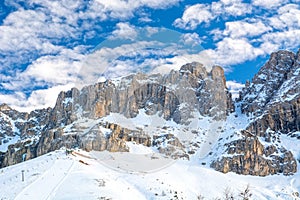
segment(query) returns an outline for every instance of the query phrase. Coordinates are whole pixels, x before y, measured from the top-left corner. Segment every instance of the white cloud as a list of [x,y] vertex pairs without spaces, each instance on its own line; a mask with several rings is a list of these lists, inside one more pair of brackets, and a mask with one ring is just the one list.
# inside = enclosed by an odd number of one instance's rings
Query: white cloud
[[212,68],[213,64],[214,64],[210,58],[210,57],[206,52],[202,51],[197,54],[182,54],[171,58],[167,58],[164,62],[158,63],[152,72],[153,73],[159,73],[164,74],[168,73],[172,70],[179,70],[181,66],[185,65],[186,63],[197,62],[202,63],[207,69],[209,72]]
[[4,102],[9,104],[12,108],[22,112],[29,112],[36,109],[40,109],[50,107],[54,107],[58,94],[62,91],[66,91],[71,89],[74,85],[72,84],[68,84],[66,85],[58,85],[47,89],[41,90],[37,90],[33,91],[29,97],[27,98],[25,94],[21,92],[16,92],[13,94],[0,94],[0,102]]
[[177,18],[174,22],[173,25],[180,28],[189,30],[193,30],[197,28],[197,26],[201,25],[202,23],[207,24],[211,21],[219,17],[219,16],[223,17],[232,16],[242,16],[251,13],[252,9],[251,5],[246,3],[242,3],[242,1],[240,0],[222,0],[217,2],[213,2],[210,4],[197,4],[187,7],[184,12],[181,18]]
[[[94,30],[95,29],[99,29],[97,22],[105,20],[106,16],[99,4],[94,2],[88,3],[82,0],[73,0],[65,1],[55,0],[51,1],[37,0],[30,0],[25,2],[16,0],[12,5],[16,7],[16,11],[10,13],[3,21],[3,23],[0,27],[0,53],[5,57],[0,62],[2,70],[13,66],[16,67],[32,62],[41,55],[49,54],[53,55],[58,54],[65,49],[78,45],[76,41],[83,37],[85,38],[90,37]],[[5,3],[10,4],[13,2],[7,0]],[[38,6],[38,9],[33,9],[34,6]],[[26,9],[23,8],[22,4],[25,4]],[[63,47],[65,43],[69,47]]]
[[214,17],[210,10],[209,6],[202,4],[195,4],[195,5],[188,7],[184,12],[182,17],[175,20],[174,23],[175,26],[184,29],[194,29],[199,25],[203,23],[209,23]]
[[81,53],[82,49],[79,47],[72,50],[68,49],[62,50],[60,54],[55,56],[46,55],[41,57],[36,60],[31,64],[23,71],[16,71],[13,77],[9,76],[5,77],[6,81],[0,84],[4,89],[14,91],[19,91],[33,89],[36,87],[39,87],[59,85],[73,83],[76,79],[77,74],[81,66],[81,61],[84,57]]
[[66,84],[72,82],[73,82],[80,67],[80,64],[71,60],[65,60],[65,58],[61,58],[53,56],[45,56],[40,58],[35,61],[29,66],[27,68],[21,75],[21,77],[27,77],[33,79],[34,79],[39,82],[40,81],[45,82],[49,84]]
[[135,31],[136,27],[132,25],[127,22],[120,22],[116,24],[116,28],[112,33],[112,35],[108,38],[111,39],[124,39],[135,40],[138,34],[136,30]]
[[189,45],[193,47],[195,46],[199,46],[200,45],[202,41],[200,37],[197,33],[185,33],[187,34],[183,34],[181,37],[181,42],[182,40],[183,44]]
[[161,28],[147,26],[143,29],[146,31],[146,36],[149,37],[153,36],[155,34],[159,33],[160,29]]
[[282,6],[277,10],[276,14],[266,19],[265,18],[265,23],[269,23],[269,26],[273,27],[274,31],[263,34],[255,41],[260,43],[260,48],[266,52],[264,53],[270,53],[276,50],[281,49],[289,49],[291,50],[299,48],[300,44],[299,37],[300,39],[300,6],[295,4],[289,4]]
[[232,38],[249,37],[258,36],[266,32],[271,30],[271,28],[267,26],[263,23],[260,21],[256,21],[258,22],[251,23],[244,21],[235,21],[231,22],[226,22],[225,25],[226,27],[223,33],[225,36],[229,36]]
[[111,18],[118,11],[123,12],[128,17],[132,16],[132,13],[141,7],[160,8],[165,8],[174,5],[181,0],[171,0],[165,1],[161,0],[151,1],[147,0],[131,1],[123,1],[119,0],[107,1],[64,0],[31,0],[25,1],[21,0],[9,1],[4,2],[9,6],[15,7],[16,11],[11,12],[4,20],[0,28],[0,53],[5,56],[0,62],[1,68],[13,66],[19,66],[25,63],[30,63],[41,55],[50,54],[57,54],[62,50],[65,43],[72,47],[78,44],[76,42],[82,38],[88,39],[97,35],[95,29],[99,31],[101,28],[98,23]]
[[235,99],[239,97],[239,91],[243,90],[241,89],[244,88],[244,84],[236,82],[237,81],[226,81],[226,85],[230,92],[231,92],[233,99]]
[[[203,56],[196,54],[201,49],[199,45],[200,39],[199,35],[195,33],[185,34],[176,33],[172,30],[148,27],[143,28],[145,29],[136,29],[138,39],[133,41],[124,43],[120,42],[116,47],[102,47],[87,57],[81,70],[80,69],[80,74],[83,84],[92,83],[99,79],[99,75],[103,75],[107,78],[111,78],[120,76],[124,76],[132,73],[141,72],[165,73],[173,69],[177,69],[188,62],[199,61],[203,63],[204,61],[209,60],[207,55]],[[166,33],[174,38],[174,42],[170,42],[169,38],[165,37]],[[148,39],[153,37],[153,41]]]
[[271,48],[269,48],[273,46],[274,47],[278,46],[278,48],[288,49],[292,50],[293,49],[299,48],[300,44],[300,39],[299,41],[300,35],[300,29],[298,30],[292,30],[280,32],[276,32],[270,33],[263,35],[261,39],[262,43],[261,48],[264,48],[266,52],[266,53],[270,53],[275,50]]
[[289,1],[287,0],[252,0],[253,5],[262,7],[267,9],[276,8],[277,8],[282,5],[286,3],[287,2]]
[[[156,41],[136,41],[130,44],[121,44],[114,48],[103,47],[97,51],[87,57],[79,73],[82,78],[82,81],[84,84],[93,83],[99,78],[99,74],[104,74],[107,78],[111,78],[120,76],[124,76],[132,73],[150,71],[159,65],[167,62],[166,57],[179,53],[178,47],[175,43],[172,47],[172,44],[168,45],[164,43]],[[121,57],[126,57],[129,59],[118,59]]]
[[252,7],[250,4],[244,3],[243,4],[242,0],[221,0],[217,2],[212,2],[211,7],[212,12],[216,15],[223,16],[221,15],[238,16],[242,16],[248,13],[251,13],[252,9]]
[[293,4],[288,4],[279,8],[277,12],[278,14],[271,17],[268,20],[271,26],[275,28],[276,29],[282,30],[285,29],[300,29],[300,10],[299,5]]
[[125,1],[121,0],[95,0],[104,7],[103,9],[110,17],[115,18],[122,19],[126,19],[134,16],[134,12],[139,8],[143,7],[147,7],[156,9],[160,9],[169,7],[174,5],[181,1],[182,0],[129,0]]
[[[246,61],[255,59],[259,56],[263,56],[279,49],[286,49],[293,50],[299,48],[300,44],[299,40],[300,36],[300,6],[296,4],[288,4],[284,5],[284,1],[280,3],[283,4],[276,10],[274,9],[268,10],[268,13],[264,13],[264,18],[260,15],[248,16],[235,21],[224,22],[225,28],[223,29],[219,28],[209,31],[212,36],[214,41],[216,41],[215,48],[205,50],[206,53],[211,56],[212,60],[217,64],[227,67],[245,62]],[[215,13],[222,10],[222,5],[230,5],[233,1],[229,0],[225,2],[226,0],[213,3],[212,4]]]
[[243,62],[254,59],[258,56],[263,55],[264,53],[261,49],[253,47],[249,42],[247,39],[242,39],[224,38],[223,40],[217,43],[217,48],[213,50],[213,49],[204,50],[210,57],[216,65],[217,64],[226,67],[231,65],[243,63]]
[[46,23],[47,18],[45,14],[41,12],[28,10],[21,10],[10,14],[4,21],[2,26],[0,26],[0,33],[1,37],[0,42],[0,51],[4,52],[7,51],[15,51],[30,50],[32,51],[37,50],[43,52],[55,51],[60,48],[53,45],[43,38],[43,36],[54,37],[54,33],[58,37],[67,36],[68,32],[71,32],[68,27],[65,27],[65,32],[59,29],[63,28],[58,25],[50,25]]

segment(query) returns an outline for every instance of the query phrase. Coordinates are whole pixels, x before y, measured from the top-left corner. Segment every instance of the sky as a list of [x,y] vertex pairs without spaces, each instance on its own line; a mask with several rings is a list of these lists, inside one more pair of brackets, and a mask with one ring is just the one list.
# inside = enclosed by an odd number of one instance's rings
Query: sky
[[253,76],[268,59],[271,53],[280,49],[285,49],[296,52],[300,46],[300,0],[218,0],[212,1],[176,0],[49,0],[1,0],[0,8],[0,103],[6,103],[17,110],[24,111],[54,106],[59,92],[103,80],[141,71],[147,73],[166,73],[172,69],[178,69],[185,63],[195,61],[202,62],[209,68],[213,65],[219,65],[224,68],[228,87],[236,94],[247,80],[251,80]]

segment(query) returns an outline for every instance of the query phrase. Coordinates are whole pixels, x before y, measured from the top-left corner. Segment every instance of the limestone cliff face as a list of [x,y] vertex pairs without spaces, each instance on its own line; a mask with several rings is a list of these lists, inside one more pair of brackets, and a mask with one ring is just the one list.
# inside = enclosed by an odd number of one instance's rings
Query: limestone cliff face
[[281,135],[285,135],[300,142],[300,136],[297,134],[300,130],[300,49],[297,54],[287,51],[279,51],[271,54],[270,59],[255,76],[251,83],[247,83],[240,95],[238,102],[241,106],[240,108],[242,112],[249,116],[250,122],[242,132],[243,138],[226,143],[224,151],[225,156],[221,156],[213,162],[211,166],[218,170],[226,173],[231,171],[242,174],[265,176],[270,174],[281,173],[288,175],[295,173],[297,170],[297,160],[289,149],[281,144]]
[[51,108],[35,110],[29,113],[19,112],[11,108],[6,104],[2,104],[0,107],[0,144],[6,141],[5,136],[8,136],[13,137],[17,135],[24,139],[28,137],[33,136],[40,134],[43,128],[48,124],[49,120],[49,116],[52,109]]
[[267,147],[262,144],[257,137],[247,135],[242,139],[233,141],[233,142],[226,144],[226,151],[230,156],[225,156],[211,164],[213,168],[224,173],[231,172],[247,175],[266,176],[266,175],[282,173],[285,175],[291,175],[297,171],[297,162],[291,152],[282,147],[278,148],[274,145],[267,146]]
[[[58,127],[62,124],[67,125],[78,119],[78,117],[99,118],[103,117],[111,113],[119,113],[130,118],[135,117],[138,113],[138,109],[145,108],[148,112],[153,114],[159,112],[166,119],[172,119],[179,123],[185,123],[190,116],[185,114],[192,111],[196,108],[201,114],[214,117],[217,119],[225,119],[227,114],[234,109],[230,94],[227,90],[225,81],[224,72],[221,67],[214,67],[211,72],[207,72],[205,67],[199,63],[190,63],[182,67],[180,71],[172,71],[168,74],[164,76],[157,74],[148,76],[140,73],[112,81],[110,80],[85,87],[80,92],[76,89],[66,92],[61,92],[57,100],[57,102],[50,117],[52,122],[52,128]],[[185,104],[186,106],[179,110],[179,104]]]
[[23,142],[19,142],[15,144],[10,145],[6,153],[3,153],[0,158],[1,163],[0,167],[3,167],[8,166],[22,162],[36,157],[36,143],[37,142],[28,140],[29,141]]
[[38,142],[39,138],[42,134],[44,128],[48,125],[49,121],[49,116],[51,112],[52,108],[36,110],[29,113],[19,112],[11,108],[7,104],[2,104],[0,107],[0,145],[8,146],[5,151],[0,153],[0,167],[7,166],[14,164],[36,157],[35,147]]
[[271,54],[269,61],[267,62],[253,78],[251,84],[247,85],[240,94],[240,100],[242,104],[241,108],[243,113],[251,113],[256,115],[260,115],[270,106],[274,103],[278,102],[289,101],[292,95],[296,95],[291,99],[293,99],[297,96],[300,96],[299,81],[299,66],[300,68],[299,59],[299,50],[297,54],[295,54],[292,52],[283,50]]
[[[267,141],[271,141],[271,137],[277,134],[287,134],[300,131],[300,67],[300,49],[297,54],[287,51],[279,51],[272,54],[270,59],[267,63],[258,73],[254,78],[249,88],[246,87],[240,97],[242,104],[241,108],[243,112],[255,116],[252,121],[246,129],[253,134],[259,136],[263,136]],[[254,88],[262,88],[258,91],[254,92]],[[266,80],[262,80],[264,76]],[[250,96],[254,97],[256,98],[250,98]]]
[[[10,145],[5,153],[0,156],[0,162],[2,167],[20,162],[25,159],[29,159],[64,147],[70,148],[77,147],[87,150],[129,151],[126,142],[131,141],[148,146],[156,146],[160,152],[175,158],[182,157],[188,157],[185,152],[184,145],[174,135],[158,133],[150,136],[140,129],[129,129],[114,123],[104,122],[100,120],[112,113],[117,113],[129,119],[136,117],[142,108],[147,115],[158,115],[167,120],[172,120],[179,124],[188,124],[190,119],[194,117],[194,113],[197,112],[204,116],[210,117],[216,120],[225,120],[227,115],[235,110],[231,98],[231,96],[226,87],[223,68],[217,66],[208,71],[201,63],[190,63],[185,65],[178,71],[172,71],[168,74],[164,75],[157,74],[147,75],[139,73],[113,80],[109,80],[85,87],[80,90],[74,88],[69,91],[60,93],[53,109],[38,110],[31,113],[18,113],[3,105],[1,112],[10,117],[3,121],[3,129],[11,135],[28,137],[29,144],[25,145],[22,141]],[[23,119],[17,120],[10,113],[15,113]],[[85,125],[85,121],[93,121],[93,125]],[[162,141],[168,145],[164,147],[160,147]],[[36,136],[37,140],[30,140],[31,136]],[[66,133],[66,127],[69,127],[70,131]],[[13,127],[18,127],[16,132]],[[35,116],[39,116],[38,120]]]

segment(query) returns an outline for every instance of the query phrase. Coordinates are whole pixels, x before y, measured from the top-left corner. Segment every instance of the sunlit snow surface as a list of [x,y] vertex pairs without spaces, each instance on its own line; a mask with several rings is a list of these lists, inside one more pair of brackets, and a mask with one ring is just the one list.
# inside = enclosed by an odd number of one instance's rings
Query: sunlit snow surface
[[[111,161],[122,153],[94,152],[89,153],[81,151],[73,155],[66,155],[64,149],[50,153],[29,161],[5,168],[1,169],[0,174],[0,199],[16,199],[20,200],[28,199],[32,200],[49,199],[136,199],[177,199],[196,199],[201,196],[207,199],[212,199],[224,196],[224,192],[228,187],[235,194],[239,193],[249,184],[253,199],[296,199],[292,195],[292,193],[300,190],[300,173],[293,176],[287,176],[277,175],[265,177],[255,177],[232,174],[234,173],[223,174],[200,164],[201,163],[179,160],[160,170],[153,172],[139,171],[141,172],[119,171],[111,168],[102,163],[102,160],[110,157]],[[134,157],[136,165],[146,163],[149,158],[141,156],[136,158],[137,154],[127,153],[123,153],[122,161],[118,159],[119,165],[127,165]],[[25,181],[22,183],[21,172],[23,169],[25,173]]]

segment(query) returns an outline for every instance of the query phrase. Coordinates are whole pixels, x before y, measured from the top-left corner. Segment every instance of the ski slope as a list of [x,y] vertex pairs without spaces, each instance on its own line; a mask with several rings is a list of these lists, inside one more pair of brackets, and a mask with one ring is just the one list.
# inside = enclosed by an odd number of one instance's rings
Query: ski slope
[[[132,153],[124,153],[120,158],[120,153],[96,152],[87,152],[79,151],[80,154],[66,155],[64,150],[59,150],[19,164],[5,168],[0,170],[0,200],[16,199],[29,200],[52,199],[56,200],[67,199],[135,199],[139,200],[146,199],[197,199],[201,197],[208,199],[223,198],[225,190],[229,191],[237,197],[240,192],[249,184],[253,199],[280,199],[284,200],[293,199],[300,199],[295,196],[300,190],[300,173],[293,176],[288,176],[277,175],[265,177],[256,177],[233,174],[234,173],[223,174],[212,169],[207,166],[195,161],[179,160],[171,163],[163,168],[152,172],[140,170],[141,171],[131,171],[119,170],[113,165],[112,160],[119,165],[127,166],[126,164],[134,162],[136,166],[140,163],[150,162],[149,157]],[[21,170],[25,170],[25,181],[22,183]],[[105,159],[104,155],[110,157],[111,161]]]

